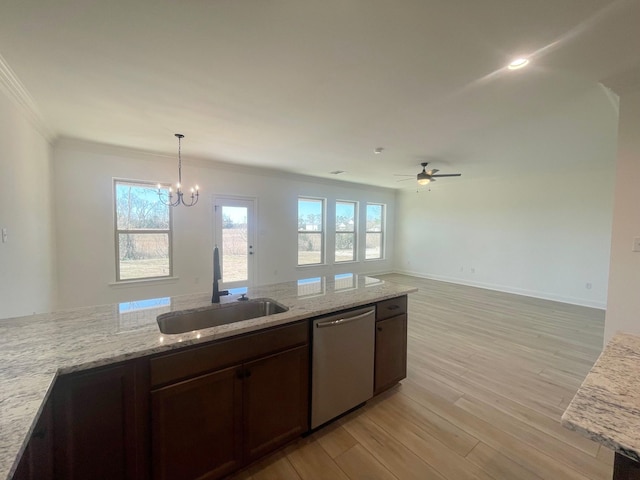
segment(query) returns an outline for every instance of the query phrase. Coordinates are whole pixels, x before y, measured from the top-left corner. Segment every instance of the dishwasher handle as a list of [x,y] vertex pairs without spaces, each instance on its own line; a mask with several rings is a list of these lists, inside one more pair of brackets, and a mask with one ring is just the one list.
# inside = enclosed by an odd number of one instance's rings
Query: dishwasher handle
[[366,317],[375,313],[373,309],[358,315],[351,317],[342,318],[335,320],[320,322],[315,323],[316,328],[322,328],[340,325]]

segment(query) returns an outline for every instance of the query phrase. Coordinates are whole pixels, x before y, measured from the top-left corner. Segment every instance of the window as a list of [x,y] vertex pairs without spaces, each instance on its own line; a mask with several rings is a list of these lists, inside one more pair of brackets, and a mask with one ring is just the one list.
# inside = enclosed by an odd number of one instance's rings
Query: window
[[365,259],[382,259],[384,254],[383,248],[384,244],[384,215],[385,205],[381,204],[367,204],[366,211],[366,232],[365,245],[366,243]]
[[[171,240],[171,210],[158,199],[158,186],[150,183],[115,180],[114,185],[115,215],[116,281],[165,277],[172,276]],[[168,193],[168,186],[160,188]]]
[[324,263],[324,199],[300,198],[298,200],[298,265],[314,265]]
[[356,261],[356,202],[336,201],[335,248],[335,262]]

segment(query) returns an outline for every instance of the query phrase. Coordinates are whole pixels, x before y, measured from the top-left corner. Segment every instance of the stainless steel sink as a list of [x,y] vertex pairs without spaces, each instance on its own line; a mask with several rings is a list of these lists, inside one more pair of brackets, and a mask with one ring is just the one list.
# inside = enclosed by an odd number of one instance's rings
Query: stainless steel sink
[[279,313],[285,312],[289,309],[269,298],[259,298],[250,300],[204,307],[200,308],[166,313],[158,316],[157,321],[161,332],[167,334],[178,334],[196,330],[218,326]]

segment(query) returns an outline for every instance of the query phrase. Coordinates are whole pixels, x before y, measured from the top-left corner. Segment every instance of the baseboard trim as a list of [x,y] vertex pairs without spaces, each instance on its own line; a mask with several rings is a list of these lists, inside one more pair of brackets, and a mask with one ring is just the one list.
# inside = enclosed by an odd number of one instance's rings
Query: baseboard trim
[[492,284],[480,282],[475,282],[459,278],[428,274],[407,270],[396,270],[392,273],[406,275],[461,285],[469,286],[473,287],[536,298],[598,309],[602,310],[606,310],[606,303],[580,298],[558,295],[547,292],[542,292],[522,289],[501,285]]

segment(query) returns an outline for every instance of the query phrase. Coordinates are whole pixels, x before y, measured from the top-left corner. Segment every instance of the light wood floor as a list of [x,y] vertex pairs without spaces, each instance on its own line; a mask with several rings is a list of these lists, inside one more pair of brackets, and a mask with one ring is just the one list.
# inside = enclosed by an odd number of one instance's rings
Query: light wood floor
[[420,291],[409,296],[408,378],[361,409],[234,476],[234,480],[447,479],[518,480],[611,479],[613,455],[610,451],[561,427],[559,418],[602,349],[604,311],[399,275],[386,275],[385,279],[418,287]]

